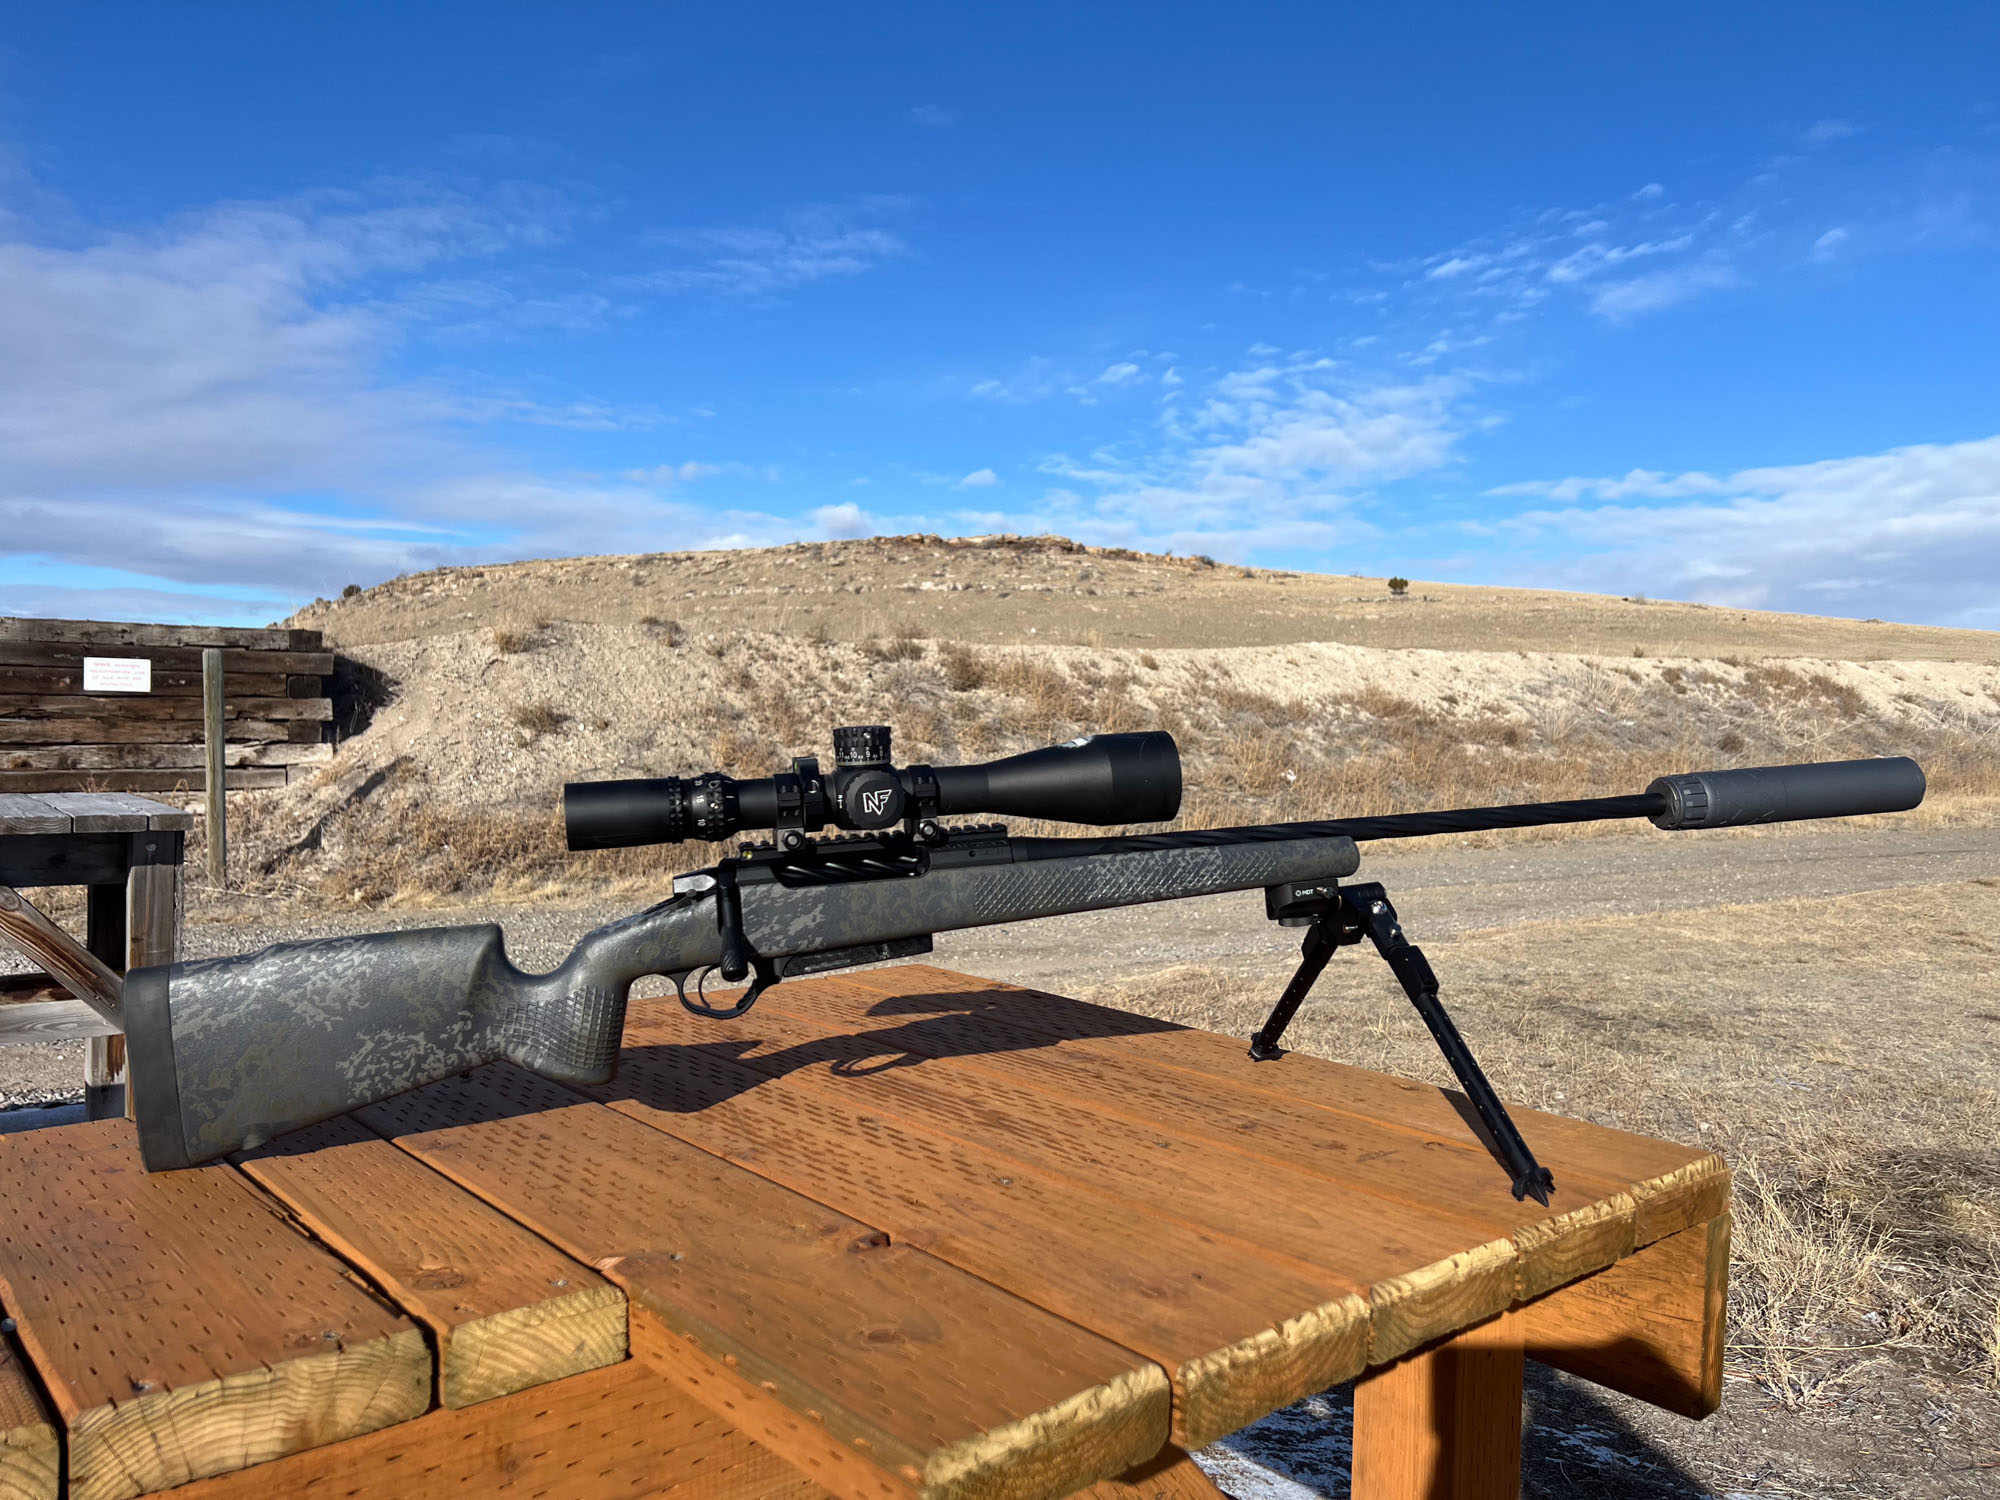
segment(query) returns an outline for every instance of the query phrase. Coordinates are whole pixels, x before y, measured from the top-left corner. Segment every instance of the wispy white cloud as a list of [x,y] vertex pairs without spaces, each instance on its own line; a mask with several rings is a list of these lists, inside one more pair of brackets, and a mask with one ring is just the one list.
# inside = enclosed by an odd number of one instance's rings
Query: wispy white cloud
[[1556,571],[1578,586],[1648,592],[1721,604],[2000,626],[2000,601],[1993,590],[2000,550],[2000,436],[1961,443],[1911,446],[1876,454],[1721,474],[1634,472],[1618,479],[1580,478],[1502,487],[1495,496],[1547,498],[1562,507],[1529,509],[1502,522],[1499,532],[1519,538],[1559,538],[1574,558]]
[[[680,487],[720,473],[772,479],[772,469],[685,459],[614,476],[525,473],[476,438],[494,424],[634,433],[670,427],[681,418],[649,406],[403,379],[389,373],[412,339],[445,325],[525,319],[529,302],[483,266],[557,241],[576,211],[559,195],[507,184],[476,188],[445,179],[385,179],[360,190],[218,206],[142,232],[94,233],[11,168],[0,180],[0,548],[0,612],[100,597],[45,578],[29,590],[22,569],[57,564],[72,581],[106,568],[133,574],[103,599],[224,588],[223,597],[293,599],[443,563],[595,550],[713,545],[730,536],[776,541],[813,532],[812,520],[682,501]],[[748,232],[714,231],[697,282],[744,291],[801,284],[896,250],[875,231],[806,214],[771,242]]]
[[1331,535],[1335,514],[1346,526],[1354,500],[1376,484],[1440,469],[1454,461],[1456,445],[1477,419],[1467,405],[1468,386],[1461,379],[1438,377],[1409,381],[1366,376],[1323,357],[1306,354],[1223,373],[1187,401],[1169,392],[1152,438],[1075,457],[1058,454],[1042,467],[1059,484],[1044,495],[1036,515],[1039,524],[1108,540],[1178,543],[1235,557],[1267,545],[1320,548]]
[[900,236],[872,221],[903,207],[900,200],[880,198],[850,205],[820,205],[788,215],[782,228],[741,227],[661,230],[649,236],[654,244],[681,253],[681,260],[630,279],[631,284],[651,290],[703,290],[726,296],[765,298],[830,278],[856,276],[909,256],[911,248]]
[[1612,321],[1624,321],[1689,301],[1707,293],[1741,287],[1745,278],[1733,267],[1720,259],[1695,263],[1603,285],[1591,297],[1590,310]]
[[989,467],[970,472],[957,481],[956,488],[963,489],[989,488],[1001,483],[995,470]]
[[1030,357],[1010,376],[983,378],[962,389],[974,398],[1012,404],[1026,404],[1063,396],[1087,407],[1135,391],[1154,382],[1156,372],[1160,385],[1178,385],[1182,378],[1172,364],[1173,355],[1140,350],[1089,375],[1090,366],[1079,359],[1066,365],[1042,356]]
[[1860,127],[1841,119],[1821,119],[1800,134],[1800,143],[1809,148],[1823,147],[1854,136],[1860,133]]

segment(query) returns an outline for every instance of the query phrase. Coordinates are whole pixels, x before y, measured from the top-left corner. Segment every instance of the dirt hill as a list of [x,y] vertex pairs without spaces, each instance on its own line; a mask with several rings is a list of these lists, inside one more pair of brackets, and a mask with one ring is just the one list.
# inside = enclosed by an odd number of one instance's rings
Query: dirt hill
[[825,753],[836,723],[890,721],[901,760],[976,761],[1093,731],[1165,727],[1183,748],[1189,790],[1182,823],[1214,824],[1635,791],[1664,770],[1891,753],[1919,754],[1933,778],[1932,818],[1987,818],[2000,801],[2000,636],[1552,593],[1415,584],[1400,598],[1379,581],[1241,569],[1037,539],[888,538],[749,551],[538,562],[417,574],[299,614],[342,652],[340,754],[311,784],[232,798],[232,873],[253,892],[350,902],[446,900],[484,892],[543,895],[710,861],[711,847],[574,858],[562,850],[557,812],[566,780],[722,770],[766,775],[796,754]]
[[1595,655],[1798,656],[1847,660],[1949,660],[2000,664],[2000,634],[1558,592],[1415,582],[1398,598],[1382,579],[1242,568],[1212,561],[1088,547],[1056,537],[909,537],[797,544],[769,549],[582,558],[439,570],[403,577],[343,600],[316,602],[290,623],[323,630],[337,646],[361,646],[544,620],[621,626],[670,619],[691,633],[740,630],[855,642],[913,629],[925,635],[981,644],[1050,644],[1181,649],[1333,642],[1375,648],[1481,652],[1521,650]]

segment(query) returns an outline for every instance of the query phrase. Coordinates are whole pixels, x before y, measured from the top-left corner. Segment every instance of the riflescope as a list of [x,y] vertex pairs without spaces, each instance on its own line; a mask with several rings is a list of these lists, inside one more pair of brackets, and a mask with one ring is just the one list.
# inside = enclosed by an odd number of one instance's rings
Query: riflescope
[[834,731],[835,765],[824,772],[815,757],[796,758],[789,773],[743,780],[723,774],[569,783],[563,797],[568,848],[577,851],[726,838],[742,830],[774,830],[780,847],[797,847],[806,836],[828,826],[864,833],[902,825],[914,831],[926,820],[957,814],[1003,815],[1106,826],[1172,820],[1178,813],[1182,787],[1179,757],[1172,736],[1163,732],[1100,734],[970,767],[892,766],[889,725],[842,726]]

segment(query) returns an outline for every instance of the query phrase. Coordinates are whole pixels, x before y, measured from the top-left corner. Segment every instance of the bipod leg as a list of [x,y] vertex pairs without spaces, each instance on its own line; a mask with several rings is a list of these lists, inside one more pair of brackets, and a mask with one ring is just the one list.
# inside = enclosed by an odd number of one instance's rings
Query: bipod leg
[[1328,917],[1320,916],[1309,924],[1303,941],[1301,962],[1264,1024],[1250,1039],[1249,1056],[1257,1061],[1274,1060],[1282,1056],[1281,1038],[1312,987],[1340,945],[1336,928],[1330,928]]
[[1420,949],[1407,941],[1385,891],[1379,884],[1343,887],[1342,895],[1420,1014],[1491,1138],[1506,1170],[1511,1174],[1513,1195],[1518,1200],[1530,1196],[1546,1207],[1554,1185],[1551,1173],[1537,1162],[1440,1001],[1437,978]]

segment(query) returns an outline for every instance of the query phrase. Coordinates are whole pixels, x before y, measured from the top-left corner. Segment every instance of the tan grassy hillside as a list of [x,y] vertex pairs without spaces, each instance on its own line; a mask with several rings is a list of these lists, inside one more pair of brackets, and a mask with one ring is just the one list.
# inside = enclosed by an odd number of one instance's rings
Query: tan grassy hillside
[[[573,859],[561,851],[556,811],[565,780],[709,770],[766,775],[795,754],[826,753],[834,724],[888,720],[897,731],[899,760],[948,763],[989,758],[1095,730],[1167,728],[1183,748],[1189,792],[1182,822],[1214,824],[1633,791],[1664,770],[1888,753],[1920,754],[1934,779],[1933,817],[1984,818],[2000,801],[2000,668],[1983,661],[1651,656],[1381,648],[1322,642],[1228,647],[997,646],[903,632],[854,641],[745,630],[562,621],[436,631],[344,649],[382,682],[387,702],[312,785],[233,799],[233,873],[250,889],[317,899],[424,901],[494,889],[517,894],[708,862],[709,847]],[[1151,606],[1161,625],[1177,615],[1170,598]]]
[[1524,650],[1596,655],[1797,656],[1852,660],[1952,660],[2000,664],[2000,634],[1554,592],[1415,582],[1400,600],[1379,579],[1252,569],[1082,545],[1054,537],[949,539],[915,536],[803,544],[768,549],[568,559],[440,570],[401,578],[348,599],[311,605],[291,623],[322,629],[337,647],[359,646],[546,620],[623,626],[670,619],[692,632],[750,631],[854,641],[913,628],[929,635],[984,644],[1048,643],[1166,649],[1330,642],[1373,647],[1471,651]]

